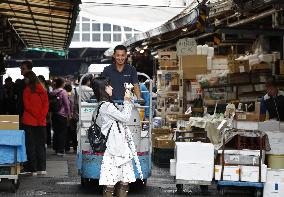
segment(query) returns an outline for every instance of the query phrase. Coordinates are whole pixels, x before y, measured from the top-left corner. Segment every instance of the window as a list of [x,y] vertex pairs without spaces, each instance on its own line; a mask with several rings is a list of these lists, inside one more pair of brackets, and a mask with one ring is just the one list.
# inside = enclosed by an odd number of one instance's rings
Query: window
[[76,20],[78,23],[80,20],[80,16],[78,16]]
[[111,31],[111,24],[103,24],[103,31]]
[[110,42],[111,42],[111,34],[105,34],[107,33],[103,34],[103,41]]
[[120,42],[121,40],[121,34],[119,34],[115,33],[114,35],[113,33],[113,41],[116,42]]
[[80,33],[74,33],[73,36],[72,41],[76,42],[80,42]]
[[124,27],[124,31],[132,31],[132,28],[126,27]]
[[90,19],[85,17],[82,17],[82,21],[90,21]]
[[82,36],[82,41],[85,42],[90,42],[90,34],[88,33],[83,33]]
[[80,31],[80,23],[76,23],[75,31]]
[[140,35],[136,33],[135,32],[134,36]]
[[100,23],[92,23],[92,31],[101,31],[101,28]]
[[82,31],[90,31],[90,23],[82,23]]
[[92,36],[92,41],[95,42],[100,42],[101,40],[101,34],[99,33],[93,33]]
[[113,31],[121,31],[121,27],[117,25],[113,25]]
[[127,33],[126,35],[126,39],[130,39],[132,36],[132,34],[131,33]]

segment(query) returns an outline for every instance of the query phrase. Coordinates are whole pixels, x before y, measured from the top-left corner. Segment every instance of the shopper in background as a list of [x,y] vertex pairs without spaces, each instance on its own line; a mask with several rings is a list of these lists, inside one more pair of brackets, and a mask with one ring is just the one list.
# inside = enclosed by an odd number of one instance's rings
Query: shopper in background
[[[24,111],[23,100],[23,92],[25,88],[26,84],[25,85],[25,81],[24,79],[20,81],[22,82],[17,85],[19,85],[17,94],[18,106],[18,113],[20,118],[20,120],[22,116]],[[23,63],[22,61],[20,65],[21,75],[23,75],[24,76],[27,72],[32,71],[33,66],[32,62],[28,61],[23,61]],[[20,126],[21,128],[21,125]]]
[[102,73],[102,77],[105,77],[110,79],[111,85],[112,85],[114,89],[113,91],[112,100],[123,100],[124,98],[124,91],[125,93],[124,83],[130,83],[134,85],[134,92],[137,98],[137,100],[143,103],[143,99],[141,98],[141,94],[139,84],[137,73],[135,68],[127,63],[127,48],[123,45],[117,45],[114,49],[113,60],[113,64],[109,65],[110,66],[105,67]]
[[[108,137],[106,145],[107,147],[104,154],[102,163],[101,168],[99,184],[106,186],[103,192],[103,196],[108,197],[113,196],[114,186],[119,182],[117,193],[117,197],[126,197],[128,192],[128,183],[135,182],[136,180],[132,163],[133,156],[135,151],[131,148],[130,144],[133,144],[132,134],[128,128],[124,124],[130,119],[131,115],[131,111],[133,107],[133,103],[131,101],[131,94],[129,91],[125,91],[124,102],[124,107],[122,111],[119,111],[111,101],[112,92],[113,88],[112,88],[108,79],[104,78],[96,78],[93,84],[93,88],[95,96],[100,106],[98,113],[98,119],[96,119],[98,124],[101,128],[101,131],[103,135]],[[96,115],[97,111],[93,114]]]
[[[46,143],[49,147],[51,144],[51,114],[49,111],[46,118],[46,137],[45,135],[46,141]],[[49,86],[43,75],[39,75],[38,78],[46,90],[49,96],[50,93],[49,88]]]
[[7,77],[5,80],[4,89],[4,97],[3,102],[4,114],[11,115],[16,115],[17,113],[17,106],[16,102],[17,102],[15,94],[15,85],[11,77]]
[[46,116],[48,112],[48,96],[46,91],[33,71],[29,71],[24,74],[26,86],[23,93],[23,102],[24,110],[22,118],[22,123],[26,138],[25,137],[27,154],[28,161],[25,166],[25,171],[30,172],[34,175],[40,174],[42,175],[46,174],[46,157],[45,140],[45,136]]
[[284,121],[284,92],[278,89],[278,88],[277,84],[275,80],[272,80],[267,83],[266,84],[267,94],[263,97],[261,102],[260,117],[263,122],[266,118],[266,113],[268,112],[269,115],[269,119],[274,119],[280,121]]
[[69,118],[71,114],[70,107],[70,103],[68,97],[67,91],[64,89],[65,83],[64,79],[60,78],[56,78],[54,82],[55,90],[49,94],[54,95],[56,95],[59,99],[57,100],[61,103],[60,108],[58,112],[52,113],[52,125],[54,133],[53,138],[53,148],[58,156],[64,156],[65,145],[66,141],[67,133],[67,122],[68,116]]
[[67,136],[66,141],[65,147],[65,151],[68,152],[70,151],[70,146],[74,147],[73,148],[74,153],[78,152],[77,151],[77,126],[78,116],[74,113],[76,113],[75,111],[76,99],[73,91],[72,90],[72,85],[70,84],[66,84],[64,88],[67,91],[68,97],[70,104],[70,108],[71,114],[68,120]]
[[[82,79],[81,90],[81,101],[86,101],[90,99],[93,95],[94,94],[92,88],[91,89],[91,84],[93,77],[93,75],[89,74],[91,75],[87,75]],[[77,93],[79,89],[78,90],[79,86],[77,89]]]

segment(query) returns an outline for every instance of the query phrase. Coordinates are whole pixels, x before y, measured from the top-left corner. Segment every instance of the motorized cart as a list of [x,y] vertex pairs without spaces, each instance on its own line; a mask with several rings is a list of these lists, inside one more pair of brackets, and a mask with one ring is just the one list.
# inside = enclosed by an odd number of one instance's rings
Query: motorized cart
[[[79,112],[78,135],[78,144],[77,161],[78,171],[81,177],[81,183],[83,187],[91,180],[99,180],[100,174],[101,165],[104,153],[97,153],[93,152],[89,144],[87,130],[91,125],[93,113],[96,111],[98,104],[95,100],[90,100],[90,102],[79,102]],[[152,166],[151,157],[151,143],[152,121],[152,109],[150,106],[152,106],[152,97],[150,93],[150,104],[149,106],[143,106],[137,103],[135,103],[130,120],[126,124],[129,128],[133,135],[133,137],[138,156],[142,170],[144,180],[144,184],[151,175]],[[140,112],[146,109],[146,108],[150,108],[149,120],[143,120]],[[86,75],[95,73],[86,73],[82,78],[80,82],[78,94],[79,94],[79,101],[81,101],[81,96],[82,92],[81,85],[82,80]],[[118,108],[123,108],[123,101],[114,101]],[[139,179],[139,174],[136,167],[133,160],[136,178]],[[148,75],[142,73],[138,73],[138,75],[143,76],[151,81]],[[152,89],[152,85],[150,81],[150,92]]]

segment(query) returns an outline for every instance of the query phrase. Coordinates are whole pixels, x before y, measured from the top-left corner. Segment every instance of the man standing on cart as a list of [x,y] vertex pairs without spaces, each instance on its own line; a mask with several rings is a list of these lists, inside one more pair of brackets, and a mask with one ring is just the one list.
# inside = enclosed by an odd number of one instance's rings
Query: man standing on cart
[[109,65],[110,66],[105,67],[102,73],[102,76],[110,79],[111,84],[113,88],[113,91],[112,100],[123,100],[124,98],[125,89],[124,87],[124,83],[129,83],[133,84],[134,88],[134,92],[136,96],[138,101],[143,101],[142,97],[141,99],[141,94],[139,84],[137,73],[135,68],[127,63],[127,48],[123,45],[117,45],[114,49],[114,53],[112,58],[113,60],[113,64]]

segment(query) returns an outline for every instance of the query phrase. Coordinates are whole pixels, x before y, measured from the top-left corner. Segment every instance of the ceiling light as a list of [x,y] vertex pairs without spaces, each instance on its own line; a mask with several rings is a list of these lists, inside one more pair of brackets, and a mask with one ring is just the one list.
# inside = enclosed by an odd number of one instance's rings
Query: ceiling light
[[144,49],[143,48],[140,52],[141,54],[144,53]]

